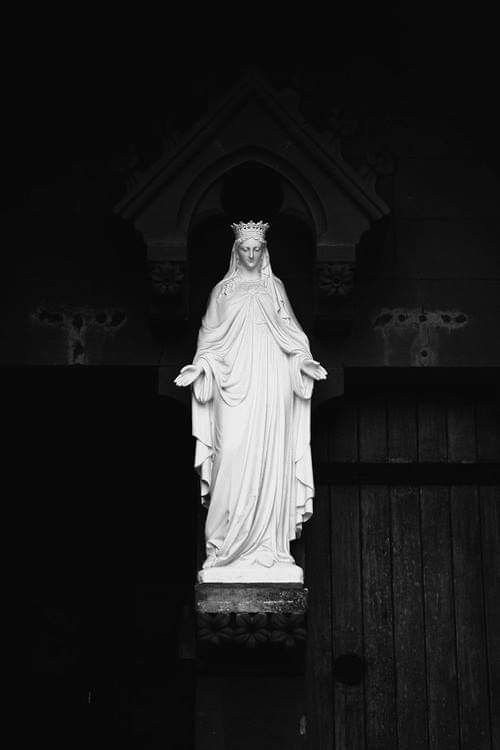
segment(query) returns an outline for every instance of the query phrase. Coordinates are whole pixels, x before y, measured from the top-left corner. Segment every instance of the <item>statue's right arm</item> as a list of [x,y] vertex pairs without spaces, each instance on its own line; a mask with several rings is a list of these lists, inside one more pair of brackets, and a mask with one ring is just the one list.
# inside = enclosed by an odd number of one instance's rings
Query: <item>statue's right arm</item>
[[[202,325],[208,327],[214,327],[218,325],[219,321],[219,316],[217,298],[219,293],[220,285],[218,283],[212,290],[210,294],[205,314],[203,318]],[[197,362],[193,362],[192,364],[184,366],[174,380],[174,382],[177,386],[184,387],[190,385],[196,381],[203,372],[203,368],[201,364]]]

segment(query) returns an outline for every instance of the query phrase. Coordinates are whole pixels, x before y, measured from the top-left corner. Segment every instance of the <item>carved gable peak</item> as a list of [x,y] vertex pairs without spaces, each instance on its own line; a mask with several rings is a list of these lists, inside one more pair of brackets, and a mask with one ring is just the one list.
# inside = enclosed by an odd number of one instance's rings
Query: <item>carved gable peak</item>
[[199,174],[222,159],[244,159],[246,153],[274,155],[295,165],[300,160],[303,178],[313,183],[317,180],[317,170],[328,174],[333,183],[355,202],[363,212],[372,219],[377,219],[389,212],[388,207],[376,193],[374,183],[365,179],[343,159],[338,143],[314,128],[300,113],[300,94],[289,86],[278,91],[255,66],[245,68],[241,77],[228,92],[214,101],[208,111],[183,134],[169,142],[162,156],[136,179],[135,183],[114,209],[127,219],[137,216],[164,187],[177,179],[180,191],[184,189],[181,184],[187,173]]

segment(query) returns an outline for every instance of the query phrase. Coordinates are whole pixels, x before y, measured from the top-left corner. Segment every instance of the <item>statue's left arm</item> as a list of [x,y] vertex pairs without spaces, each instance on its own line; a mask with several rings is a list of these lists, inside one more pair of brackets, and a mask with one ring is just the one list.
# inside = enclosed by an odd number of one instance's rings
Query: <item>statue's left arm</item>
[[275,277],[278,291],[280,295],[281,299],[285,306],[287,314],[290,316],[290,324],[301,332],[307,344],[307,352],[308,356],[304,355],[300,357],[300,371],[309,377],[314,380],[322,380],[327,378],[327,371],[318,361],[314,360],[310,354],[309,347],[309,342],[307,337],[295,315],[284,286],[283,282]]
[[284,285],[282,281],[276,277],[274,277],[276,283],[276,287],[279,295],[287,313],[291,320],[293,325],[307,338],[305,333],[296,317],[293,309],[289,299]]

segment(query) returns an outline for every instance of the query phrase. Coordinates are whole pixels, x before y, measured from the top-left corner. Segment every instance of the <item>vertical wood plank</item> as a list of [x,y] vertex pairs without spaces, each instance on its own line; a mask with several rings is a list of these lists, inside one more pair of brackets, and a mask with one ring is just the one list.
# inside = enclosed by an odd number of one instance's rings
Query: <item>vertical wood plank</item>
[[481,559],[481,546],[478,495],[477,488],[468,486],[451,486],[452,550],[453,554],[458,675],[461,743],[464,750],[482,750],[490,747],[488,679],[487,673],[482,572]]
[[460,400],[456,399],[447,404],[448,460],[451,462],[459,462],[468,463],[476,461],[475,425],[474,412],[474,405],[472,401],[467,402],[464,398]]
[[330,500],[328,486],[317,487],[315,512],[308,524],[306,546],[306,554],[307,584],[309,588],[309,597],[307,623],[308,632],[306,666],[307,710],[307,730],[308,746],[313,750],[330,750],[333,746],[334,728],[333,719],[332,637],[330,563]]
[[454,602],[449,501],[449,488],[441,486],[426,486],[421,488],[421,529],[423,570],[428,704],[429,746],[431,750],[456,750],[459,744],[459,721],[457,684]]
[[[333,630],[333,654],[334,658],[347,654],[355,654],[363,659],[363,637],[360,556],[358,486],[349,486],[331,487],[332,506],[331,531],[332,557],[332,608]],[[335,680],[334,684],[335,730],[335,750],[346,750],[365,747],[364,718],[364,687],[362,682],[358,685],[347,685]]]
[[388,403],[388,461],[394,463],[398,463],[413,462],[417,460],[417,422],[416,399],[415,395],[409,395],[404,397],[394,397]]
[[422,578],[419,502],[418,487],[391,487],[393,558],[394,634],[396,669],[398,738],[400,747],[415,750],[428,747],[427,726],[427,708]]
[[423,399],[419,399],[417,409],[418,439],[418,460],[421,462],[447,462],[447,425],[446,404],[443,399],[439,400],[426,395]]
[[358,461],[357,434],[357,414],[356,405],[345,402],[336,408],[331,410],[329,424],[330,424],[329,433],[330,438],[329,453],[327,460],[333,461],[354,462]]
[[363,598],[366,669],[365,687],[366,703],[366,735],[368,748],[382,748],[389,750],[397,747],[393,634],[393,615],[392,604],[390,509],[388,487],[370,485],[361,486],[362,556]]
[[387,462],[387,409],[385,400],[380,399],[369,401],[360,401],[358,408],[359,459],[364,462]]
[[500,487],[496,486],[480,488],[482,552],[482,561],[485,601],[486,639],[487,643],[491,730],[491,742],[492,748],[500,747],[500,571]]
[[[334,741],[332,654],[331,570],[331,541],[330,537],[331,519],[330,493],[327,485],[316,486],[313,515],[304,528],[304,534],[306,554],[305,583],[309,590],[307,625],[306,680],[307,712],[307,743],[310,750],[332,750]],[[328,461],[330,452],[329,437],[329,419],[325,418],[315,424],[313,452],[316,461],[324,462]]]
[[478,402],[475,409],[476,423],[477,451],[478,461],[483,462],[496,462],[500,461],[500,415],[498,409],[498,404],[494,402]]

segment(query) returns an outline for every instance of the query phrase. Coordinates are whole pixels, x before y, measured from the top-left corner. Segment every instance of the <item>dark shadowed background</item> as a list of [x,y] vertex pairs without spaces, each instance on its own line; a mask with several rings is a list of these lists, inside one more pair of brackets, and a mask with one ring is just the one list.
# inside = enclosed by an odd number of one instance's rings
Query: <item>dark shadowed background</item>
[[133,295],[138,311],[146,316],[149,288],[142,276],[146,252],[135,232],[112,213],[133,172],[158,159],[164,143],[204,113],[217,96],[237,80],[246,64],[258,65],[276,87],[292,86],[301,92],[304,115],[319,128],[325,126],[335,102],[360,117],[399,111],[435,122],[451,117],[463,132],[475,159],[499,174],[496,50],[491,41],[491,21],[480,6],[427,8],[420,3],[345,11],[335,8],[327,22],[324,11],[299,8],[301,30],[294,33],[248,6],[245,18],[201,17],[193,6],[188,17],[172,16],[133,19],[127,31],[122,27],[124,8],[116,19],[86,16],[83,9],[32,18],[6,63],[2,197],[2,393],[19,435],[23,494],[16,499],[25,596],[32,599],[30,630],[35,663],[31,706],[39,742],[49,741],[52,748],[93,747],[106,736],[109,747],[191,747],[193,720],[193,679],[191,663],[181,658],[185,608],[190,606],[195,569],[192,449],[188,411],[157,394],[157,367],[148,362],[139,339],[128,363],[81,367],[78,350],[71,351],[74,364],[51,366],[50,354],[37,351],[37,340],[23,337],[15,313],[25,299],[50,298],[52,291],[64,302],[87,295],[118,311],[123,297]]

